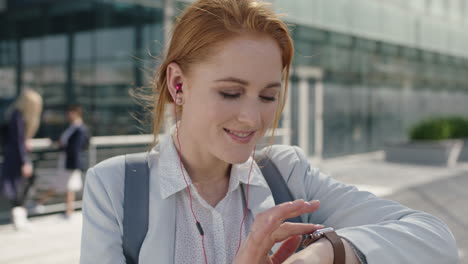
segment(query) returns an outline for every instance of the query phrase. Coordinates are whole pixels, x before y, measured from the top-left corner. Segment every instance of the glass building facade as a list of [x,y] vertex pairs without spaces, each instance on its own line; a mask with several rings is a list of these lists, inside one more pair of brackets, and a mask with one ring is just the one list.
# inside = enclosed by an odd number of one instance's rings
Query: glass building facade
[[[291,27],[296,49],[293,71],[304,66],[322,70],[323,94],[323,156],[328,157],[379,150],[386,142],[406,139],[409,127],[415,122],[429,116],[454,115],[468,115],[468,34],[465,29],[468,24],[468,3],[464,0],[433,1],[417,0],[404,1],[344,0],[271,0],[276,10],[289,14],[286,18]],[[64,0],[0,0],[0,113],[23,88],[37,89],[44,97],[45,109],[38,137],[57,137],[66,124],[64,112],[68,104],[79,103],[84,106],[86,120],[95,136],[108,135],[138,134],[140,126],[129,113],[140,110],[128,94],[130,89],[147,85],[158,62],[158,56],[163,49],[165,5],[172,2],[177,10],[189,1],[178,2],[158,0],[93,0],[68,1]],[[301,77],[293,74],[291,87],[290,108],[291,144],[299,144],[299,111],[297,104],[300,93],[298,87]],[[309,88],[309,149],[314,150],[314,84],[319,80],[308,77]]]
[[[324,151],[323,156],[327,157],[378,150],[386,143],[406,139],[409,128],[417,121],[432,116],[462,115],[468,118],[468,59],[431,51],[415,48],[318,29],[301,26],[295,26],[293,31],[297,52],[295,60],[295,67],[312,66],[323,70],[324,93],[323,100],[324,124],[323,139]],[[293,144],[297,144],[297,116],[300,110],[295,108],[299,95],[297,87],[298,79],[293,74],[291,92]],[[310,111],[310,132],[309,149],[314,149],[313,120],[314,93],[309,93]],[[313,91],[314,79],[310,79],[310,87]]]
[[64,112],[68,104],[79,103],[84,107],[86,121],[92,129],[92,135],[136,134],[140,132],[137,123],[129,113],[139,110],[129,95],[129,90],[147,83],[157,61],[154,57],[162,50],[164,33],[162,27],[163,12],[161,0],[143,4],[120,1],[9,1],[0,16],[0,97],[6,102],[15,97],[22,89],[29,88],[39,91],[43,96],[45,105],[41,127],[37,137],[57,137],[66,123]]
[[[294,68],[311,67],[322,70],[323,94],[323,151],[320,156],[329,157],[380,150],[385,143],[406,140],[411,126],[416,122],[428,117],[455,115],[468,117],[468,16],[468,0],[392,0],[384,1],[362,0],[274,0],[274,5],[279,12],[287,14],[286,18],[291,26],[296,49]],[[300,77],[293,75],[291,91],[291,143],[300,145],[299,117],[301,108],[297,107],[301,93],[299,87]],[[309,128],[307,146],[310,155],[314,156],[314,84],[317,78],[307,78],[311,92],[307,93],[309,104]]]

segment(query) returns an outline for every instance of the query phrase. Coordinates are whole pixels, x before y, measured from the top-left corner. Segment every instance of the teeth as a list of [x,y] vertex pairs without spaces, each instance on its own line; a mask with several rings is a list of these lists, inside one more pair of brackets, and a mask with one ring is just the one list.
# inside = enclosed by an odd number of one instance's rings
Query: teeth
[[252,132],[245,133],[233,132],[235,131],[228,130],[229,132],[239,137],[246,137],[250,135],[251,133]]

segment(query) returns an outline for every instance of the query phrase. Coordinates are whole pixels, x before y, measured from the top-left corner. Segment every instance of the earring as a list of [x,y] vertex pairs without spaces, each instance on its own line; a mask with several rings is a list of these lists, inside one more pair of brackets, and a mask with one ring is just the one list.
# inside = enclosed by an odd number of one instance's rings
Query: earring
[[179,97],[179,93],[182,93],[182,85],[181,83],[177,83],[175,89],[176,87],[176,98],[175,103],[178,105],[182,105],[183,103],[183,99],[180,95]]
[[183,98],[182,97],[177,95],[175,103],[178,105],[182,105],[184,102],[183,103]]

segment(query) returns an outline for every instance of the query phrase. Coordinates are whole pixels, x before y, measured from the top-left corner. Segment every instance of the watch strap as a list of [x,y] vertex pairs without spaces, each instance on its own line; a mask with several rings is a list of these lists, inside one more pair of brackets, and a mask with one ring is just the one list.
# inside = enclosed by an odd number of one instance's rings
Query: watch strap
[[345,264],[345,250],[343,242],[339,236],[333,231],[329,232],[324,233],[324,237],[330,241],[332,245],[334,253],[334,264]]

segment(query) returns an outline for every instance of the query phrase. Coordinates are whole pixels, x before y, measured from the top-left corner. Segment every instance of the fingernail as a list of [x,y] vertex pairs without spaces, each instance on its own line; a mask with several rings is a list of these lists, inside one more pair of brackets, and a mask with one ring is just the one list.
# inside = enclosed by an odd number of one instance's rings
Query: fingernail
[[319,200],[313,200],[309,202],[311,205],[314,205],[319,203]]
[[295,200],[289,203],[296,205],[302,205],[305,201],[302,199],[299,199]]

